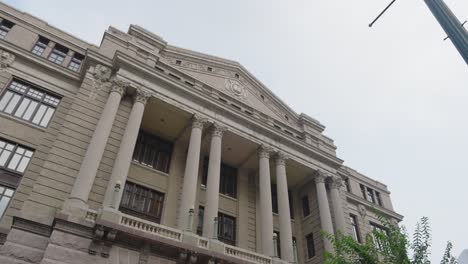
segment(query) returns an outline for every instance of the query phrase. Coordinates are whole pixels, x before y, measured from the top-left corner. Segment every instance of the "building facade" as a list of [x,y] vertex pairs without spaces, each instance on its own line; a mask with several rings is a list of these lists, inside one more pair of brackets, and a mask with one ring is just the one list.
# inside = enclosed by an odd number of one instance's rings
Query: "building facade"
[[105,33],[99,46],[92,45],[62,31],[33,16],[0,3],[0,223],[1,231],[0,262],[55,264],[98,263],[323,263],[323,252],[333,250],[329,241],[321,237],[321,232],[350,234],[359,242],[374,228],[381,228],[376,211],[397,223],[403,217],[394,211],[386,186],[343,165],[343,161],[336,156],[336,148],[332,140],[323,134],[325,127],[318,121],[304,114],[295,113],[243,67],[236,62],[172,46],[156,35],[138,26],[131,25],[127,33],[111,27]]

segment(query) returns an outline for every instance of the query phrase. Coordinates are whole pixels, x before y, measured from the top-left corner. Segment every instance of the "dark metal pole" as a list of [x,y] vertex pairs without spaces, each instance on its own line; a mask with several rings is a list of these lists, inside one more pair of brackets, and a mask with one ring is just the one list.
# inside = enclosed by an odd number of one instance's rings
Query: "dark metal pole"
[[369,24],[369,27],[372,27],[375,22],[391,7],[395,2],[397,0],[393,0],[378,16]]

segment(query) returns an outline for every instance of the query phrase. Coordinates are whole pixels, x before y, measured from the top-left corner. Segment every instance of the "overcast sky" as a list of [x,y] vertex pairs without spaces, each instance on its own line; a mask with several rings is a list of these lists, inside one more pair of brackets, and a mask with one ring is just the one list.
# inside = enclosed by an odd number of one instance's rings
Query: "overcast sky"
[[[439,263],[447,240],[453,241],[455,255],[468,246],[468,68],[450,41],[442,41],[445,34],[422,0],[400,0],[371,30],[367,25],[391,0],[298,0],[174,1],[39,1],[11,0],[6,2],[38,17],[97,46],[109,24],[126,31],[130,24],[137,24],[159,35],[173,45],[239,61],[244,66],[298,113],[303,112],[317,119],[326,126],[325,134],[335,140],[339,157],[345,160],[345,164],[388,185],[396,211],[405,216],[404,224],[412,232],[419,217],[429,216],[433,231],[433,262]],[[468,19],[468,0],[445,0],[461,21]]]

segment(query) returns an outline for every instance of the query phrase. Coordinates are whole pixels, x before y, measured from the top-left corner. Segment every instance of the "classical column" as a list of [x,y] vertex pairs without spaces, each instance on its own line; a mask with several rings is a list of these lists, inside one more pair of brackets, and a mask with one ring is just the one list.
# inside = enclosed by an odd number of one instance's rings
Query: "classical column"
[[151,94],[141,89],[137,89],[134,98],[134,102],[128,120],[113,167],[110,179],[108,183],[104,199],[103,206],[106,209],[110,208],[118,210],[131,162],[141,123],[146,103]]
[[279,223],[281,239],[280,241],[281,257],[284,261],[293,262],[294,260],[294,255],[292,239],[292,234],[291,219],[289,203],[288,189],[286,171],[285,165],[286,161],[286,157],[283,152],[279,152],[276,157],[276,175],[277,195],[278,203]]
[[124,83],[120,82],[114,82],[111,91],[91,139],[74,184],[70,196],[65,202],[63,208],[65,210],[72,208],[82,208],[84,209],[88,207],[87,202],[89,195],[93,185],[96,174],[106,146],[113,124],[121,99],[125,91]]
[[189,210],[194,208],[196,196],[196,191],[198,187],[197,182],[199,165],[201,141],[202,137],[202,133],[203,127],[207,120],[197,115],[195,115],[192,120],[192,127],[189,146],[187,156],[185,169],[184,174],[183,185],[180,209],[179,214],[178,225],[179,229],[186,229],[193,230],[193,226],[188,227],[189,214]]
[[223,134],[226,129],[215,123],[212,131],[210,151],[207,181],[206,199],[206,203],[204,211],[203,232],[203,236],[209,238],[216,238],[218,234],[213,234],[214,230],[214,219],[218,214],[219,189],[220,181],[221,155],[222,139]]
[[271,187],[270,172],[270,168],[269,161],[271,149],[265,146],[261,146],[258,154],[259,158],[259,192],[260,196],[259,202],[261,238],[262,243],[262,254],[269,256],[274,256],[273,241],[273,221]]
[[[329,234],[334,234],[331,215],[330,212],[327,194],[325,184],[326,176],[320,171],[316,174],[315,178],[317,194],[318,203],[319,207],[319,212],[322,230]],[[325,251],[329,252],[333,252],[333,247],[331,242],[327,238],[323,238]]]
[[343,180],[338,176],[332,178],[332,181],[330,185],[330,189],[332,201],[334,217],[335,220],[336,230],[337,231],[341,232],[342,234],[346,234],[346,226],[344,214],[343,210],[343,206],[341,198],[340,192],[343,182]]

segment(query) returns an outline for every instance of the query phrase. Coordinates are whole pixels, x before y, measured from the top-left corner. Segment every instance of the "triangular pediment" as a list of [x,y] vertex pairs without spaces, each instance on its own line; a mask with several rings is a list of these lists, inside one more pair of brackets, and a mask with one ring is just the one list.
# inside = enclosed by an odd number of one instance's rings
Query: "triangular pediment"
[[164,60],[172,66],[200,81],[214,88],[220,92],[238,100],[274,119],[294,126],[294,122],[289,121],[297,120],[298,115],[258,81],[255,77],[248,72],[238,63],[203,54],[199,54],[191,51],[183,50],[177,50],[178,52],[164,52]]

